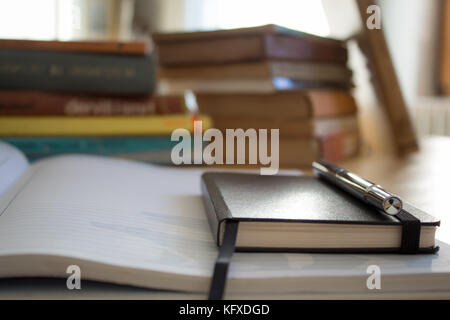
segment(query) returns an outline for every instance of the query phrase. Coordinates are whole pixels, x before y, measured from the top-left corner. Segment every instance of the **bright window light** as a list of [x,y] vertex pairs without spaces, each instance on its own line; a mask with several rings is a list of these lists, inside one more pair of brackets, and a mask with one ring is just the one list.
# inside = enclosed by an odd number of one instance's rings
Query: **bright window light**
[[54,39],[56,36],[56,0],[0,0],[0,38],[33,39]]
[[58,10],[59,23],[58,28],[58,40],[69,40],[73,38],[74,26],[80,28],[80,10],[79,6],[77,6],[73,0],[66,0],[62,1],[59,1]]
[[81,14],[79,5],[77,5],[77,1],[71,0],[0,0],[0,38],[31,39],[54,40],[52,39],[65,40],[69,40],[73,38],[73,31],[80,28],[80,18]]
[[322,36],[329,36],[329,28],[325,11],[321,0],[217,0],[217,26],[224,29],[254,26],[268,24],[276,24],[293,29]]

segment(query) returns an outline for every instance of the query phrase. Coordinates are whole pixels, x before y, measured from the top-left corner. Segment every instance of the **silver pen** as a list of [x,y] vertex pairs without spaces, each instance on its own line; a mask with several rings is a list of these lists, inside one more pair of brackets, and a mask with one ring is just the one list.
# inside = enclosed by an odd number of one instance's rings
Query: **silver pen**
[[380,186],[362,178],[355,174],[332,164],[322,161],[312,162],[313,169],[319,176],[330,182],[361,200],[369,204],[374,206],[389,215],[395,215],[401,212],[403,205],[402,200],[397,196],[385,190]]

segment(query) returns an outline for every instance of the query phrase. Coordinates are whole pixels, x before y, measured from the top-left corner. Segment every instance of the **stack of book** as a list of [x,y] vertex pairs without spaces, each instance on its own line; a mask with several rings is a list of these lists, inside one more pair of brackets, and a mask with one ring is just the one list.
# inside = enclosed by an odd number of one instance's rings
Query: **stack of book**
[[160,162],[170,162],[170,151],[175,142],[170,141],[170,133],[177,128],[192,129],[192,118],[185,113],[184,97],[180,95],[166,96],[158,96],[154,94],[154,55],[147,42],[75,42],[8,40],[0,40],[0,138],[16,146],[32,159],[51,154],[70,153],[86,153],[116,155],[131,158],[137,157]]
[[352,84],[352,73],[347,67],[347,49],[344,43],[337,40],[319,37],[272,25],[259,27],[188,33],[154,34],[153,38],[159,54],[159,64],[158,75],[161,92],[173,94],[189,90],[195,91],[199,111],[212,117],[215,127],[222,130],[235,128],[280,129],[280,165],[284,167],[297,167],[311,164],[313,160],[322,159],[335,162],[357,155],[360,143],[360,136],[356,117],[357,107],[351,92]]

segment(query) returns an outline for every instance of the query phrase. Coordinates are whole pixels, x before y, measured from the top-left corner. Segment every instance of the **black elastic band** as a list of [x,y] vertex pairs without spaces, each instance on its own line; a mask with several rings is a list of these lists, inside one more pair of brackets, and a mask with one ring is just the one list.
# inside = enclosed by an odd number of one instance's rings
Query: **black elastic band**
[[211,300],[221,300],[224,294],[227,277],[228,268],[233,254],[235,250],[235,244],[237,235],[238,227],[238,221],[230,220],[226,222],[223,240],[222,245],[219,250],[218,256],[216,260],[212,279],[208,299]]
[[418,252],[420,244],[421,223],[420,220],[415,217],[411,214],[403,210],[395,216],[402,224],[402,233],[400,253],[405,254],[414,254]]

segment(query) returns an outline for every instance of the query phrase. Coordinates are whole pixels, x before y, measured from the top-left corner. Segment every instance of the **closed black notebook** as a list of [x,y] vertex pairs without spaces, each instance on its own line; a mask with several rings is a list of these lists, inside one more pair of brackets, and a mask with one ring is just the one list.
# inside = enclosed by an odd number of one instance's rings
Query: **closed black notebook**
[[[406,230],[399,219],[384,213],[337,188],[315,177],[305,176],[266,176],[247,174],[215,173],[205,173],[202,177],[202,188],[204,201],[210,225],[218,246],[221,246],[227,221],[234,220],[239,222],[236,244],[236,250],[245,251],[290,251],[315,252],[399,252],[403,241],[402,233]],[[435,231],[440,222],[432,216],[404,202],[404,212],[418,221],[420,236],[417,241],[417,252],[430,253],[436,251],[435,240]]]

